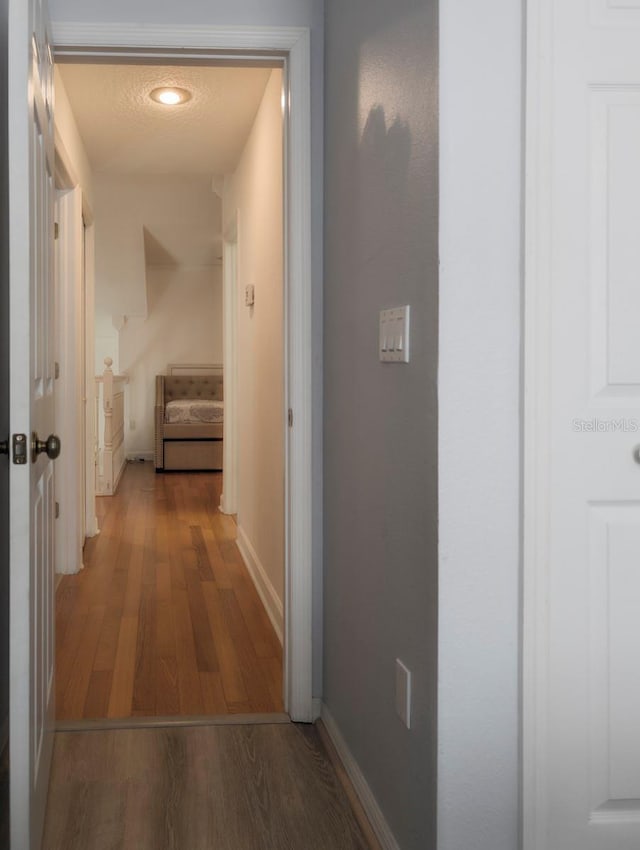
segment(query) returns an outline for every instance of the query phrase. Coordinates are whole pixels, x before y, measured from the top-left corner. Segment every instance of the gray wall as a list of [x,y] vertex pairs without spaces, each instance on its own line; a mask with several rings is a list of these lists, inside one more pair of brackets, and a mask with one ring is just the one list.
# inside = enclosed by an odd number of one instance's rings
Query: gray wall
[[105,22],[191,25],[202,24],[286,26],[309,27],[311,32],[312,134],[312,251],[313,285],[312,306],[315,318],[312,336],[313,378],[313,393],[316,404],[313,425],[313,522],[312,526],[314,583],[313,635],[314,655],[314,696],[320,696],[322,685],[322,376],[322,276],[323,82],[323,56],[324,0],[202,0],[182,0],[178,4],[150,0],[49,0],[50,17],[55,22]]
[[[9,382],[8,249],[8,209],[7,114],[7,0],[0,0],[0,101],[2,108],[0,115],[0,440],[7,439],[9,432]],[[8,673],[9,577],[9,461],[7,456],[0,455],[0,753],[4,744],[2,733],[8,717],[8,703],[9,691]]]
[[[437,563],[438,166],[438,17],[436,0],[327,0],[325,43],[325,327],[324,438],[325,538],[324,699],[403,850],[434,850],[436,838]],[[377,350],[379,309],[411,304],[411,364],[379,364]],[[395,661],[398,656],[413,671],[413,726],[409,732],[395,713]]]
[[439,850],[515,850],[518,846],[519,777],[520,403],[523,53],[521,0],[442,0],[440,10],[440,231],[439,494],[440,527],[439,626]]

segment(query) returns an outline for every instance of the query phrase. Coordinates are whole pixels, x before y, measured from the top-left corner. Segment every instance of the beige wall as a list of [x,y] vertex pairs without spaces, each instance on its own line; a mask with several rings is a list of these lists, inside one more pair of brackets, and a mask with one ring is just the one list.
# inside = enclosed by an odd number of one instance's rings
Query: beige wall
[[[238,525],[250,544],[281,604],[284,596],[284,469],[283,300],[283,211],[281,71],[273,70],[251,132],[235,174],[226,181],[223,211],[225,226],[230,226],[237,211],[238,221],[238,445],[239,468],[238,491]],[[246,285],[255,286],[255,305],[251,308],[244,306],[244,294]]]
[[155,375],[165,373],[168,363],[222,363],[222,318],[221,267],[148,267],[147,272],[149,299],[148,317],[130,317],[120,332],[119,368],[131,377],[127,388],[128,406],[125,427],[125,445],[127,454],[149,456],[153,450],[154,440],[153,410],[155,401]]
[[128,374],[130,381],[126,391],[125,446],[127,454],[151,457],[154,443],[153,418],[155,375],[166,371],[167,363],[222,363],[222,299],[220,253],[221,200],[212,192],[210,176],[96,174],[95,180],[96,266],[96,370],[101,373],[105,354],[113,358],[115,371]]
[[148,308],[145,275],[146,266],[204,266],[219,265],[221,252],[220,234],[221,214],[221,200],[212,192],[210,175],[159,175],[95,174],[96,266],[96,310],[99,316],[145,316]]

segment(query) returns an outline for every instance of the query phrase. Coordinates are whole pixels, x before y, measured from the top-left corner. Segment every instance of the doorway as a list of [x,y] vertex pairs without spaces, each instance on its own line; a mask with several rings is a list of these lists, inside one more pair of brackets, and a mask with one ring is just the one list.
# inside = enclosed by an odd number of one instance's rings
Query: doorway
[[[286,375],[285,408],[292,411],[293,426],[287,430],[285,492],[286,521],[285,544],[285,606],[288,614],[284,632],[285,670],[285,705],[293,720],[313,720],[311,653],[311,421],[310,338],[311,334],[309,165],[310,157],[309,119],[309,44],[307,31],[297,29],[273,30],[267,29],[230,32],[225,29],[201,28],[197,32],[172,28],[147,29],[133,26],[110,28],[109,32],[71,25],[59,25],[54,32],[57,58],[90,61],[117,56],[119,61],[135,61],[152,53],[155,61],[209,62],[213,59],[229,58],[229,53],[239,50],[255,55],[255,50],[266,51],[284,63],[285,81],[285,223],[285,310],[286,316],[285,349]],[[135,48],[122,48],[122,44],[136,44]],[[266,57],[263,51],[258,61],[264,62]]]
[[[96,369],[105,351],[103,478],[110,483],[100,501],[101,535],[85,549],[85,572],[62,580],[58,609],[58,720],[281,711],[282,656],[256,594],[257,590],[280,640],[283,630],[284,445],[285,441],[282,224],[282,71],[278,68],[227,66],[79,64],[60,66],[58,103],[74,115],[92,167],[91,192],[95,218],[97,334],[99,341]],[[214,387],[223,344],[221,267],[223,217],[245,223],[238,251],[243,287],[229,296],[244,307],[236,310],[240,356],[236,389],[241,480],[237,524],[219,522],[220,480],[208,450],[222,435],[209,439],[204,409],[208,387]],[[155,102],[154,91],[168,84],[188,97],[173,107]],[[190,392],[195,420],[169,420],[170,405],[185,405]],[[103,328],[117,318],[118,333],[104,343]],[[248,280],[255,281],[256,305],[244,299]],[[229,418],[226,400],[210,403],[224,408],[225,426]],[[104,94],[95,110],[96,91]],[[107,480],[107,464],[116,464]],[[125,124],[131,113],[133,131]]]

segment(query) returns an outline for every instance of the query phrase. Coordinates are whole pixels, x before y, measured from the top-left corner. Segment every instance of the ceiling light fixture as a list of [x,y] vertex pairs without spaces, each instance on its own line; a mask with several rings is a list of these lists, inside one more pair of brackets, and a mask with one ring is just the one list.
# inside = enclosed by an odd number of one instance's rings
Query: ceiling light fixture
[[178,87],[160,87],[153,90],[149,93],[150,98],[155,101],[164,105],[177,105],[182,104],[190,100],[192,96],[191,92],[186,89]]

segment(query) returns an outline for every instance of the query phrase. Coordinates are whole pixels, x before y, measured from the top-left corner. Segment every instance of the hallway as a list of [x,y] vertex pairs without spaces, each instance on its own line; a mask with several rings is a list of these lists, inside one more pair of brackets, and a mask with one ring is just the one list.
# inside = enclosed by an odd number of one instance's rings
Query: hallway
[[151,463],[129,463],[115,496],[97,499],[101,534],[87,542],[84,553],[85,570],[62,578],[56,594],[56,700],[58,721],[107,718],[215,715],[282,712],[282,649],[235,544],[236,526],[233,519],[217,511],[222,483],[221,473],[177,473],[156,475]]
[[42,850],[96,850],[107,847],[124,850],[364,850],[371,846],[365,839],[313,726],[282,724],[224,726],[57,733]]

